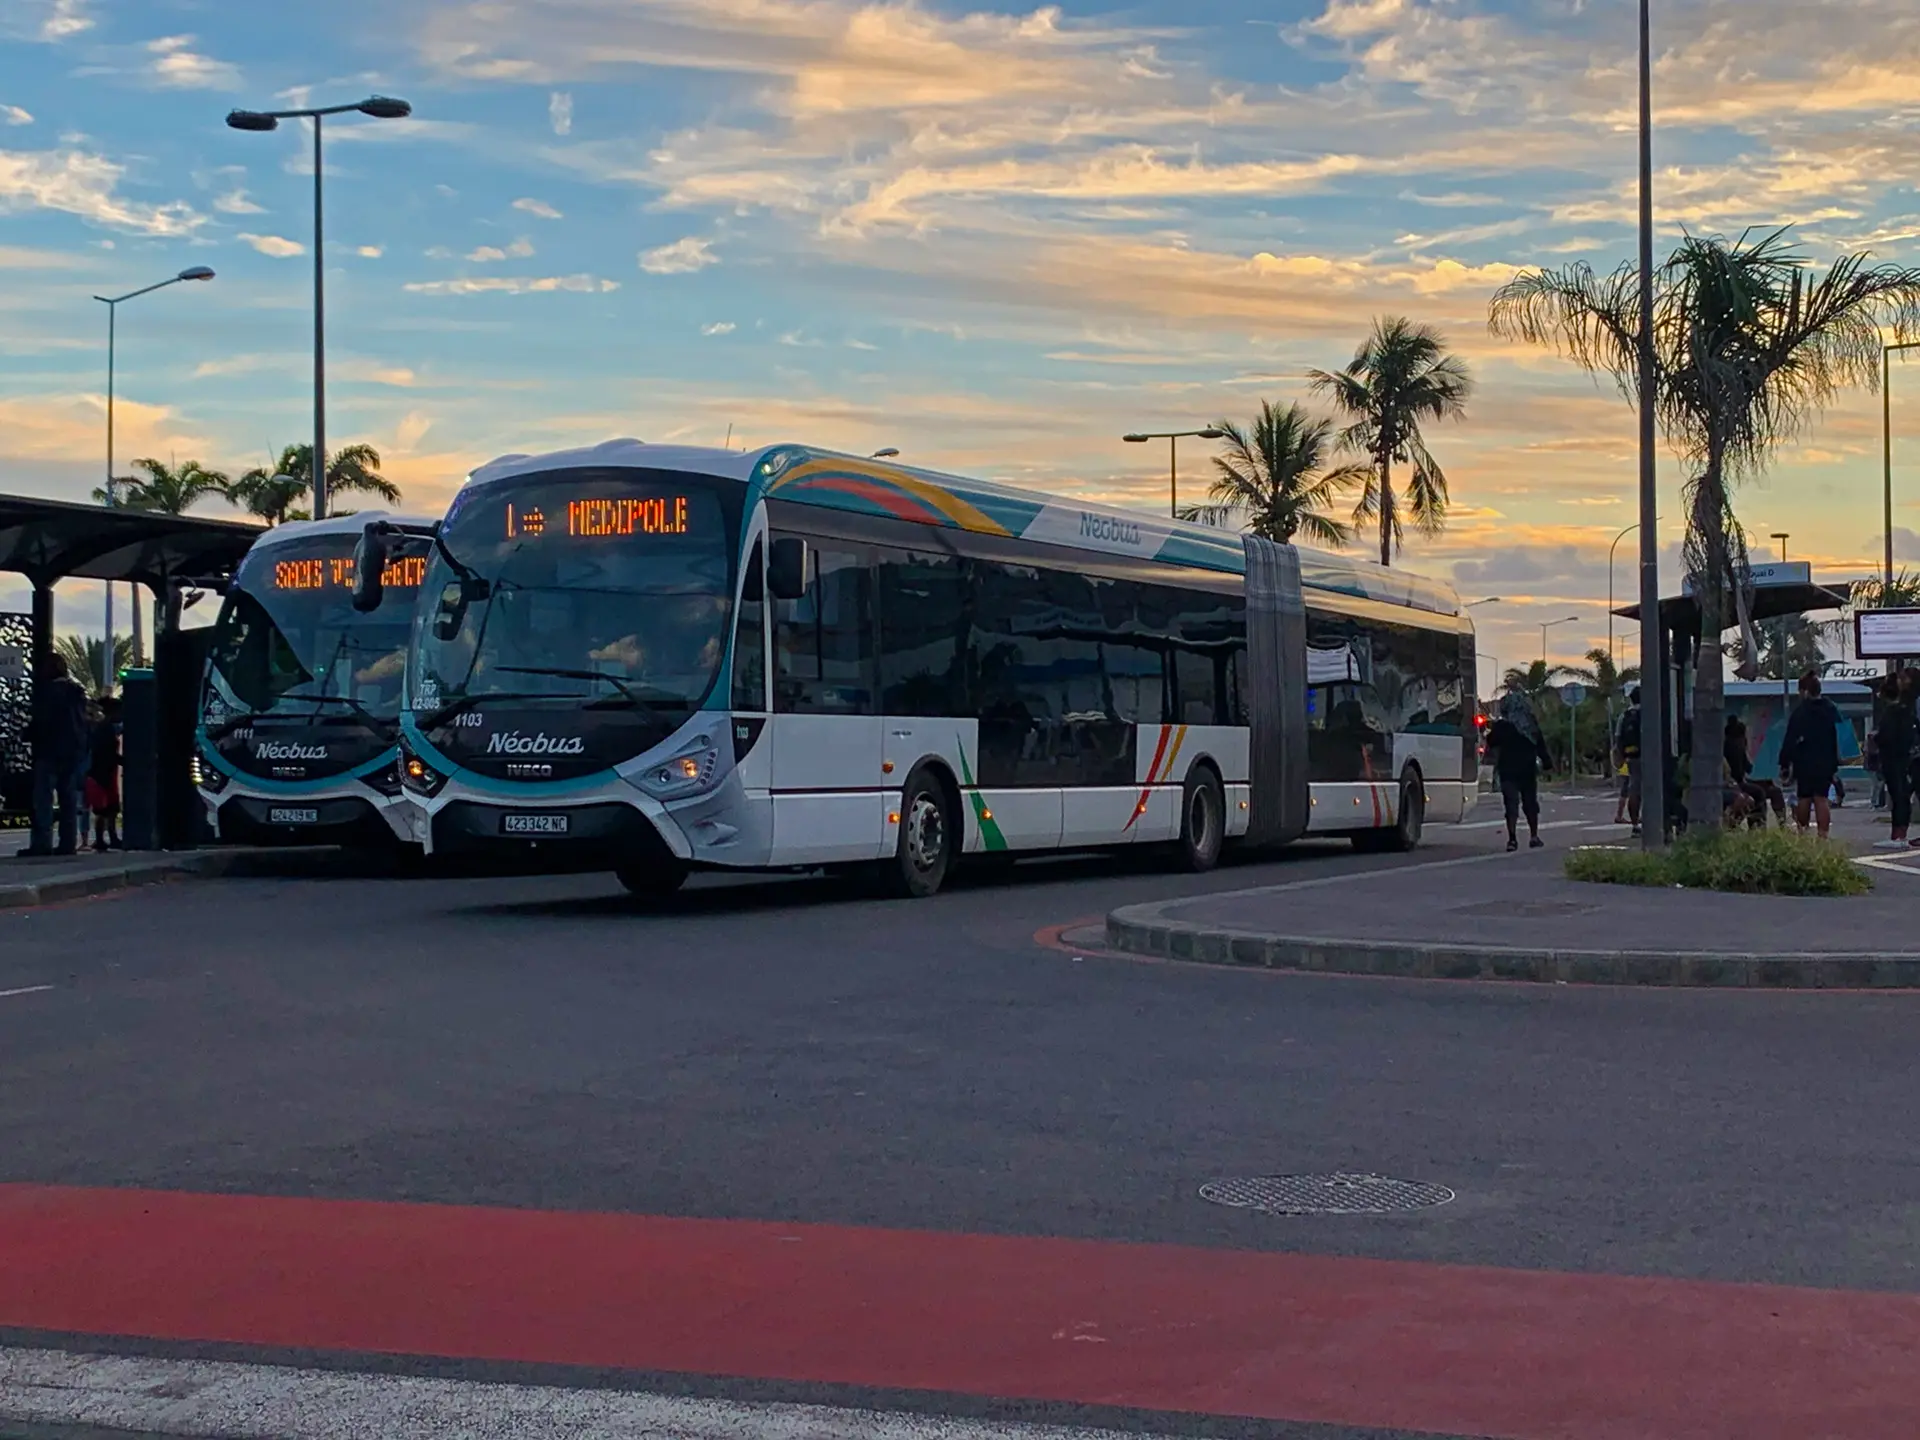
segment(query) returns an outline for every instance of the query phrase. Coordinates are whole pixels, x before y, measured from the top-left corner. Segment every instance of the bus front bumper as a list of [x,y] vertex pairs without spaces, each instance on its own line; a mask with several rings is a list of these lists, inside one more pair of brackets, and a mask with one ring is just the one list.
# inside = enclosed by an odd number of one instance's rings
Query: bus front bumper
[[271,797],[246,794],[208,795],[202,792],[217,833],[224,842],[265,846],[312,845],[371,846],[413,841],[403,800],[368,795]]

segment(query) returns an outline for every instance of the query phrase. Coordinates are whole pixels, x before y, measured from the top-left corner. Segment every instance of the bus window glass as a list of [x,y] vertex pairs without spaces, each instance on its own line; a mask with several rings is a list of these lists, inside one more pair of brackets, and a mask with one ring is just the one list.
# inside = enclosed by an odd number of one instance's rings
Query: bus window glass
[[969,626],[966,565],[955,556],[887,550],[880,553],[877,568],[880,637],[879,675],[884,713],[901,716],[958,716],[970,713],[962,651]]
[[762,544],[756,540],[748,561],[745,584],[736,619],[732,666],[732,708],[738,711],[761,712],[766,706],[765,605],[762,577]]
[[797,600],[775,602],[775,709],[791,713],[875,715],[873,675],[873,625],[869,569],[865,557],[857,552],[822,545],[810,554],[812,572],[806,593]]

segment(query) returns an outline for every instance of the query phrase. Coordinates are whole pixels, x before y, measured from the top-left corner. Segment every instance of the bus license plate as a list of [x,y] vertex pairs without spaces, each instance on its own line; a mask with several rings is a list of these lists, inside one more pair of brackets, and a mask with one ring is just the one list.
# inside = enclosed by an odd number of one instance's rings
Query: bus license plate
[[570,815],[546,813],[542,814],[507,814],[502,819],[502,832],[511,835],[566,835],[570,830]]
[[271,807],[268,813],[268,823],[273,824],[306,825],[319,823],[319,811],[315,808]]

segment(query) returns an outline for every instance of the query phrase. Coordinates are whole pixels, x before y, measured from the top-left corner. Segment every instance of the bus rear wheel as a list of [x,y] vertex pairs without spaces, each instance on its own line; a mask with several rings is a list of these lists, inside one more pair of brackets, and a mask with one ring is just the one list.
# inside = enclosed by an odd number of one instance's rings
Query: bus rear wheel
[[1207,766],[1197,766],[1189,775],[1183,788],[1179,848],[1181,867],[1195,874],[1211,870],[1218,862],[1224,839],[1225,813],[1224,793],[1218,776]]
[[884,890],[897,898],[927,898],[939,892],[952,865],[957,841],[952,808],[946,789],[933,771],[922,769],[911,774],[902,790],[895,857],[881,863]]
[[690,872],[687,866],[670,857],[664,859],[649,857],[645,859],[624,862],[615,868],[616,877],[627,891],[640,899],[661,900],[677,892],[684,884]]
[[1355,833],[1353,838],[1355,847],[1365,853],[1403,853],[1417,849],[1423,839],[1425,802],[1424,784],[1419,774],[1410,767],[1401,777],[1396,822],[1392,827]]

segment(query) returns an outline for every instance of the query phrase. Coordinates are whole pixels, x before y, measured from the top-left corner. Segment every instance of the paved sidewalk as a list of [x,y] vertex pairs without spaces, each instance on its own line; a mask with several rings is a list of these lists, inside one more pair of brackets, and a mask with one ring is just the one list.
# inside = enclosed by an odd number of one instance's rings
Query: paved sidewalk
[[0,831],[0,909],[49,904],[187,877],[217,877],[232,874],[324,874],[347,865],[344,853],[332,847],[295,847],[268,849],[228,846],[178,852],[144,851],[83,852],[67,857],[28,857],[18,852],[28,843],[25,831]]
[[1578,883],[1563,878],[1561,849],[1510,855],[1500,852],[1119,909],[1107,917],[1106,942],[1115,949],[1196,962],[1362,974],[1609,984],[1878,988],[1920,988],[1920,855],[1875,863],[1876,890],[1869,896],[1837,899],[1749,896]]

